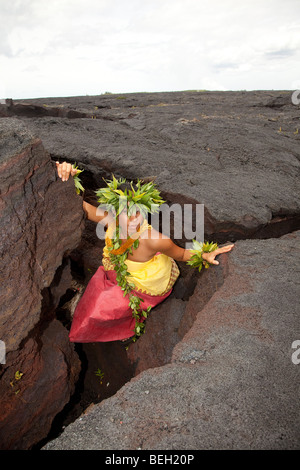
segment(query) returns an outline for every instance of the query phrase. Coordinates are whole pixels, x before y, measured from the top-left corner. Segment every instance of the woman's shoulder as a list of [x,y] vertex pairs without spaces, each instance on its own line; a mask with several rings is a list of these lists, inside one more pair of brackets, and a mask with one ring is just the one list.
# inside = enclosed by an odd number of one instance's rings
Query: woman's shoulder
[[149,225],[146,230],[142,233],[140,238],[143,239],[147,239],[152,241],[165,239],[169,239],[170,238],[166,236]]
[[141,235],[143,245],[148,247],[147,248],[154,253],[161,251],[168,250],[173,244],[172,240],[167,236],[162,233],[151,227],[145,232]]

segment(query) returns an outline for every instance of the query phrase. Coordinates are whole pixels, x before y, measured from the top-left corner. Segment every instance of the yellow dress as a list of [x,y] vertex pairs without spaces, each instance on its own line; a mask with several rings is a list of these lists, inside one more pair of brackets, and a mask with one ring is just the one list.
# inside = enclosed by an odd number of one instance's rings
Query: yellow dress
[[[180,273],[179,269],[175,261],[167,255],[158,252],[153,258],[145,262],[138,262],[127,259],[125,262],[130,276],[126,279],[135,285],[135,288],[141,292],[155,296],[161,296],[172,288]],[[110,260],[108,248],[106,244],[103,250],[103,266],[106,271],[114,269],[114,267]],[[139,234],[140,234],[151,227],[145,220],[140,229]]]
[[[123,292],[116,280],[116,273],[109,257],[108,247],[106,245],[103,250],[103,263],[92,277],[86,289],[75,310],[71,330],[69,335],[70,341],[83,343],[94,342],[102,342],[120,340],[134,335],[135,323],[128,300],[128,295],[124,297]],[[134,292],[138,294],[141,299],[141,308],[145,310],[149,307],[153,308],[167,298],[170,294],[174,284],[179,275],[179,270],[175,261],[171,258],[161,253],[157,253],[153,258],[145,262],[138,262],[130,260],[126,260],[127,267],[130,274],[128,281],[132,282],[135,286]],[[142,224],[142,229],[145,230],[150,226]]]

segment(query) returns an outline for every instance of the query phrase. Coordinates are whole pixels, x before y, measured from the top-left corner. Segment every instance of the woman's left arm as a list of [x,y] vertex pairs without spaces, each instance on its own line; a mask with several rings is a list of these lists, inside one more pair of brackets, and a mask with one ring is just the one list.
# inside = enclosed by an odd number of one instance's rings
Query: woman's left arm
[[[181,261],[184,262],[189,261],[193,254],[189,249],[185,249],[180,247],[173,242],[170,238],[163,236],[160,238],[153,238],[150,242],[154,251],[163,253],[177,261]],[[215,260],[217,255],[231,251],[235,244],[231,244],[217,249],[209,253],[202,253],[202,258],[210,264],[218,265],[219,261]]]

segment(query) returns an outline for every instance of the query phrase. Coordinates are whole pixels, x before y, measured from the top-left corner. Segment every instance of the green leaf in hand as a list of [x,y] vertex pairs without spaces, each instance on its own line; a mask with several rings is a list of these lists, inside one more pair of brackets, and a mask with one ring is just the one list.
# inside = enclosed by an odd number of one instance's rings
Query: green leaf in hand
[[191,266],[191,267],[198,268],[199,272],[200,272],[204,264],[205,268],[209,268],[210,264],[209,262],[203,260],[202,255],[203,252],[208,253],[216,250],[218,247],[217,243],[210,242],[201,243],[196,240],[193,240],[193,247],[194,248],[189,251],[193,254],[188,262],[187,260],[187,264]]
[[83,172],[85,170],[80,170],[76,165],[76,163],[72,165],[72,169],[77,171],[76,175],[73,176],[74,181],[75,185],[76,193],[79,194],[80,194],[81,190],[83,193],[85,190],[81,183],[81,181],[79,177],[79,174]]

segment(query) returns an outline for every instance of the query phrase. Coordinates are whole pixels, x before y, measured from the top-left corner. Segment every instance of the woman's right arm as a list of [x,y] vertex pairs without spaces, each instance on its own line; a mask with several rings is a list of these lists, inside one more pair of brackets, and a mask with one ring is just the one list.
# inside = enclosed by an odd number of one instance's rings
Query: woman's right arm
[[[90,204],[83,200],[83,209],[86,214],[88,219],[92,221],[97,223],[99,222],[104,225],[111,223],[112,216],[105,210],[98,207],[98,208]],[[75,176],[78,170],[73,169],[71,164],[66,162],[60,163],[56,161],[56,164],[58,175],[63,181],[67,181],[70,175]]]
[[92,221],[97,223],[99,222],[104,225],[112,223],[111,222],[112,217],[106,210],[105,212],[102,208],[98,208],[90,204],[85,201],[83,201],[83,210],[84,210],[86,214],[88,219]]

